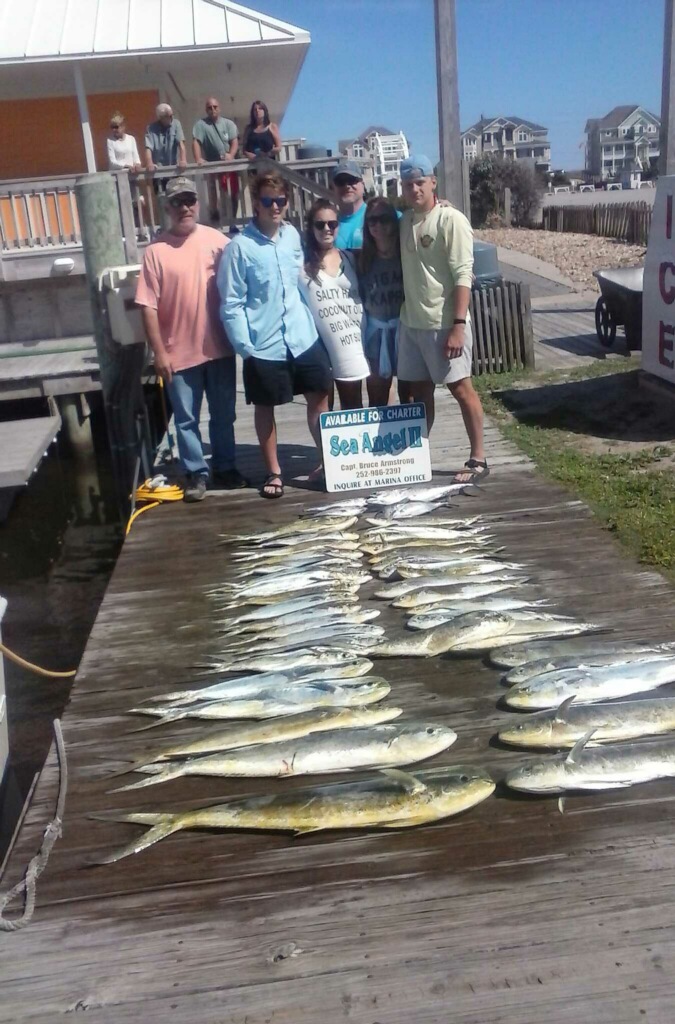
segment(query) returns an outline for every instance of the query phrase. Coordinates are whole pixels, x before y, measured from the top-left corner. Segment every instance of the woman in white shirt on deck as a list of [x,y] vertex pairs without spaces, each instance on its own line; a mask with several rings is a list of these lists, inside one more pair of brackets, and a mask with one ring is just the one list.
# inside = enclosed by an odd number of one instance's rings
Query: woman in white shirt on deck
[[365,316],[360,296],[355,256],[350,252],[335,248],[335,238],[338,227],[338,209],[330,200],[318,199],[308,212],[305,239],[305,265],[300,277],[300,289],[314,319],[319,336],[328,353],[342,409],[363,408],[362,383],[369,375],[369,367],[364,352]]
[[117,170],[127,168],[134,172],[139,172],[141,168],[141,163],[136,142],[133,136],[127,134],[125,120],[122,114],[116,113],[110,119],[110,135],[107,141],[108,164],[110,170]]

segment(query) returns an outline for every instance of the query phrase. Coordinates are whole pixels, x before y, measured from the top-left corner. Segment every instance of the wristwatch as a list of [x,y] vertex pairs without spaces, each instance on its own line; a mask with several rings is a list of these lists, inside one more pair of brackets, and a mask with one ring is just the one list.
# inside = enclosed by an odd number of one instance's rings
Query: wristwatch
[[466,318],[455,318],[453,322],[454,325],[462,324],[465,325],[466,323]]

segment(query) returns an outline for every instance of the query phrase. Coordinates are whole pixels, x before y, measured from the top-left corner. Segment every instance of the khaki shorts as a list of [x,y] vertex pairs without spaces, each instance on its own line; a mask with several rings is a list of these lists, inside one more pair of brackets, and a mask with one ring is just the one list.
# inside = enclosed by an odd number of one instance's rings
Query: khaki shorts
[[471,376],[473,340],[471,325],[468,321],[465,330],[463,350],[460,356],[451,360],[446,357],[443,350],[449,328],[434,330],[412,328],[400,323],[398,357],[398,379],[413,382],[430,380],[435,384],[452,384]]

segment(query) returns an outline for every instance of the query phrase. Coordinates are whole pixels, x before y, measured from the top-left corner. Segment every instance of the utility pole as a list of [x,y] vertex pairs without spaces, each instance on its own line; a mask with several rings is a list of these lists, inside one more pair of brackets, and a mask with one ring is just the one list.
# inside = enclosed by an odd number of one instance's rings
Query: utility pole
[[438,190],[457,208],[468,214],[464,207],[464,191],[462,185],[462,164],[459,109],[455,0],[434,0],[438,104],[439,132],[441,171]]
[[660,144],[659,175],[670,175],[675,174],[675,35],[674,4],[673,0],[665,0],[665,11],[662,90]]

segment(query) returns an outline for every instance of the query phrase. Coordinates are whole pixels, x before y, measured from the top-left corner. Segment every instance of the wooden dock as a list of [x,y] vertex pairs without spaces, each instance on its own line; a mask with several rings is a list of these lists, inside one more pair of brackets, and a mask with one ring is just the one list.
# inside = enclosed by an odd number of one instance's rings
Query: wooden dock
[[624,333],[620,331],[613,346],[608,349],[601,344],[596,336],[594,313],[597,296],[590,292],[532,298],[532,315],[534,339],[535,369],[540,370],[568,369],[602,360],[622,359],[630,355],[626,345]]
[[[166,1024],[167,1020],[206,1024],[520,1024],[637,1024],[672,1024],[674,1001],[675,788],[667,781],[623,791],[571,797],[561,817],[555,799],[519,798],[502,791],[461,817],[420,829],[372,833],[327,833],[296,839],[284,835],[185,832],[114,866],[92,867],[86,863],[139,834],[136,826],[89,820],[93,812],[182,808],[195,801],[268,791],[281,783],[189,778],[134,793],[111,793],[107,774],[139,751],[200,728],[184,723],[133,736],[136,720],[123,714],[131,705],[194,679],[193,664],[218,651],[217,624],[204,591],[228,577],[228,548],[218,546],[219,534],[256,530],[294,518],[308,501],[330,500],[297,487],[280,502],[264,502],[253,491],[209,495],[202,505],[171,504],[140,517],[128,537],[90,638],[63,722],[68,754],[69,792],[63,833],[39,882],[34,920],[23,932],[1,935],[1,1024],[38,1024],[81,1019],[91,1024]],[[530,464],[490,430],[493,474],[479,497],[459,499],[459,508],[490,515],[498,542],[529,571],[528,592],[553,600],[560,611],[606,623],[626,638],[672,637],[675,591],[662,577],[637,565],[599,528],[584,505],[536,476]],[[524,755],[496,747],[491,738],[509,713],[499,709],[500,675],[478,659],[380,660],[375,669],[392,683],[392,699],[410,715],[451,723],[460,739],[438,762],[482,764],[498,779]],[[1,887],[17,881],[53,813],[58,773],[51,755]],[[463,462],[465,441],[452,401],[441,399],[432,445],[438,478]],[[294,404],[280,420],[286,467],[301,476],[314,465],[302,428],[303,408]],[[249,413],[242,410],[238,427],[243,469],[256,472]],[[398,631],[402,613],[385,607],[381,621]],[[302,788],[307,779],[282,783]]]
[[50,415],[18,420],[0,421],[0,490],[8,488],[19,488],[25,484],[41,461],[47,449],[57,435],[61,424],[61,416],[55,411]]

